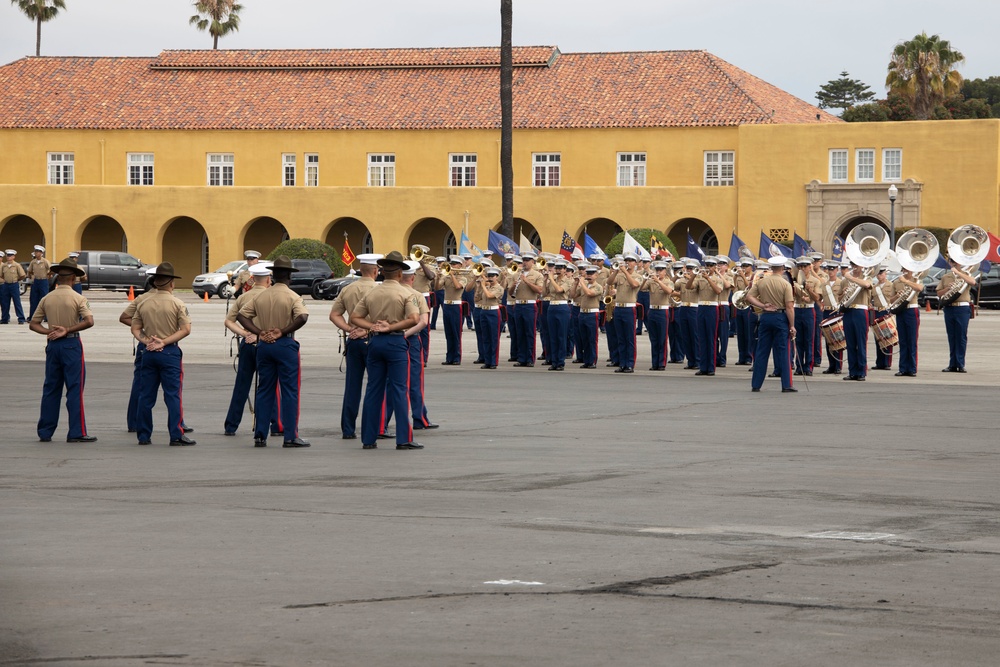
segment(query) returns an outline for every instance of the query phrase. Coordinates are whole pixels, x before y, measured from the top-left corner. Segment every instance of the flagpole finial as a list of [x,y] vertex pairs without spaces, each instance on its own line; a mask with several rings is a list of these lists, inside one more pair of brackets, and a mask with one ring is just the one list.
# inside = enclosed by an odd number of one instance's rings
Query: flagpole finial
[[344,238],[347,239],[348,237],[348,233],[349,232],[345,231],[343,233]]

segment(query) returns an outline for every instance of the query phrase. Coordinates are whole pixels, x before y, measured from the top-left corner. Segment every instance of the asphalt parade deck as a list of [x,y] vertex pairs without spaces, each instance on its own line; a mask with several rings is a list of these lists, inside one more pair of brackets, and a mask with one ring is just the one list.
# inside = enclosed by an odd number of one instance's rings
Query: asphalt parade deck
[[951,665],[994,664],[1000,644],[1000,461],[995,433],[1000,346],[1000,313],[986,311],[971,324],[967,375],[942,374],[948,355],[941,316],[922,312],[919,376],[913,379],[873,370],[864,384],[816,374],[789,396],[770,378],[760,394],[751,394],[747,368],[730,366],[709,379],[671,365],[665,373],[648,372],[648,342],[640,344],[636,374],[622,377],[605,368],[548,373],[544,368],[481,370],[471,364],[473,335],[466,332],[464,365],[443,368],[443,332],[435,331],[426,378],[430,416],[442,428],[417,434],[424,451],[361,450],[359,440],[340,440],[339,419],[343,380],[328,304],[307,300],[313,319],[301,332],[303,371],[300,433],[311,449],[253,448],[248,412],[237,438],[222,437],[222,423],[234,376],[221,322],[225,302],[189,300],[195,333],[185,342],[184,412],[198,446],[168,448],[162,404],[154,412],[154,446],[139,448],[123,423],[132,366],[128,330],[117,323],[122,297],[91,294],[98,326],[83,334],[87,358],[86,412],[94,444],[65,444],[65,413],[52,443],[38,443],[35,431],[43,371],[43,338],[17,325],[0,326],[0,664],[245,666],[352,665]]

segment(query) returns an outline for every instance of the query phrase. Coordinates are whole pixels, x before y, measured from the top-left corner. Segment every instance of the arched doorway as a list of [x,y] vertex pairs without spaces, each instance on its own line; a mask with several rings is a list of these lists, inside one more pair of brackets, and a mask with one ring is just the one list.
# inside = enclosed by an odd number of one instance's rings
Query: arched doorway
[[[5,221],[0,221],[0,252],[10,248],[18,252],[17,260],[21,262],[30,261],[33,246],[37,244],[45,246],[45,235],[40,225],[31,217],[21,214],[12,216]],[[51,259],[51,251],[45,254]]]
[[849,218],[840,225],[835,233],[843,239],[847,237],[854,228],[863,223],[873,223],[878,225],[888,232],[889,230],[889,225],[879,218],[869,215],[862,215],[857,217]]
[[266,257],[279,244],[289,238],[285,227],[276,219],[265,216],[254,219],[247,228],[244,237],[243,250],[255,250],[261,253],[261,257]]
[[173,264],[175,272],[182,277],[177,286],[189,286],[197,274],[209,272],[208,261],[208,237],[202,225],[197,220],[183,215],[169,222],[163,233],[162,242],[162,261],[168,261]]
[[594,218],[585,223],[578,233],[576,238],[582,247],[584,247],[584,233],[591,237],[596,244],[603,249],[614,236],[625,230],[619,224],[612,220],[607,218]]
[[422,218],[413,226],[408,236],[407,250],[415,244],[423,245],[430,248],[430,253],[436,256],[441,255],[445,256],[457,253],[457,236],[446,223],[436,218]]
[[349,217],[335,219],[326,233],[324,242],[337,250],[342,250],[345,237],[353,253],[358,254],[371,253],[375,252],[373,238],[366,225],[358,219]]
[[685,218],[677,221],[668,229],[667,234],[681,255],[687,256],[687,239],[689,235],[699,247],[703,250],[706,255],[719,255],[719,241],[713,229],[705,222],[696,218]]
[[[532,245],[540,251],[543,250],[541,238],[535,227],[527,220],[520,218],[513,218],[513,235],[511,238],[516,244],[520,245],[520,238],[522,233]],[[502,223],[498,223],[493,227],[494,231],[499,232]]]
[[128,244],[127,237],[121,225],[113,218],[103,215],[97,215],[85,222],[81,234],[80,248],[87,250],[108,250],[128,252]]

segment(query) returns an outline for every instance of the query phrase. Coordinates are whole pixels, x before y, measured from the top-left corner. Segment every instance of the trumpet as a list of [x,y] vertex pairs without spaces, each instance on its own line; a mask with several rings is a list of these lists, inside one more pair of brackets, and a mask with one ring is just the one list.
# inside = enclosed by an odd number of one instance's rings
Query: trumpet
[[507,271],[511,274],[515,274],[519,273],[521,269],[521,265],[516,262],[512,262],[507,265]]
[[485,266],[481,263],[475,263],[471,268],[470,272],[473,276],[478,277],[482,276],[485,272]]
[[411,248],[409,256],[412,261],[423,262],[424,257],[428,255],[430,251],[429,247],[417,244],[414,244]]
[[[451,274],[452,269],[450,263],[443,263],[439,266],[438,270],[441,275],[448,276]],[[418,260],[413,260],[416,261]]]
[[623,268],[622,266],[622,262],[618,261],[616,261],[612,263],[611,268],[612,271],[619,271]]
[[538,257],[536,260],[536,268],[543,271],[546,269],[548,262],[544,257]]

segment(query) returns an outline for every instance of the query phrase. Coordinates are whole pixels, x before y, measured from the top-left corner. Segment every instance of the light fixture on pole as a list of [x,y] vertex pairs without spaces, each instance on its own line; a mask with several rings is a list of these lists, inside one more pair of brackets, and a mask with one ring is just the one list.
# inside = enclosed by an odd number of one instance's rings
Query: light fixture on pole
[[890,202],[890,248],[894,250],[895,242],[895,232],[894,209],[894,205],[898,195],[898,189],[895,184],[891,184],[888,190],[888,195]]

